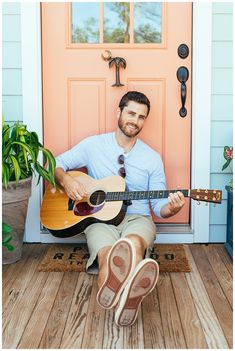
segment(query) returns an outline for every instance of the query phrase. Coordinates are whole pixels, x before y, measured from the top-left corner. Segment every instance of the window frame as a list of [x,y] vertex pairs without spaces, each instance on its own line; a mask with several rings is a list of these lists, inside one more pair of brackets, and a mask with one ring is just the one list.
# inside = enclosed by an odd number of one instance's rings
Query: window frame
[[[65,6],[67,7],[66,32],[66,48],[71,49],[143,49],[141,48],[148,49],[162,49],[167,48],[167,11],[168,5],[166,2],[162,2],[162,39],[161,43],[134,43],[134,23],[133,19],[134,9],[134,3],[130,1],[130,43],[72,43],[72,3],[66,3]],[[103,26],[102,24],[104,18],[103,4],[102,0],[100,3],[100,41],[102,41],[103,35]]]

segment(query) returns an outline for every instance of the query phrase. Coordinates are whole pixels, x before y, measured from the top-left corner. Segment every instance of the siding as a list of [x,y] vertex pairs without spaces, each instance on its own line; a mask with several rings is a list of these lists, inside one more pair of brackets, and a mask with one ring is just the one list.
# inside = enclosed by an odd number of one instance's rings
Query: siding
[[2,105],[5,121],[10,122],[23,120],[22,113],[22,75],[21,52],[21,30],[20,3],[8,3],[4,2],[2,8],[2,48],[3,46],[2,55]]
[[223,147],[226,145],[230,146],[233,144],[232,125],[233,108],[232,104],[233,100],[232,96],[233,60],[233,39],[232,35],[233,9],[233,5],[230,1],[225,3],[212,3],[212,75],[211,116],[211,157],[210,174],[211,188],[218,188],[223,190],[223,197],[222,204],[216,207],[210,206],[210,242],[226,242],[226,221],[227,195],[225,186],[231,178],[231,172],[228,168],[222,172],[221,169],[225,161],[223,157]]

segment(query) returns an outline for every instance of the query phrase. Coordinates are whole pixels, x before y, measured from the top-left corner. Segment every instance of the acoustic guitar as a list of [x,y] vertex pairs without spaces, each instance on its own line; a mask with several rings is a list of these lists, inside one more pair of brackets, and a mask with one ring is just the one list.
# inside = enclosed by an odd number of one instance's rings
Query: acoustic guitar
[[81,233],[90,225],[98,222],[117,225],[122,221],[125,215],[128,201],[134,200],[167,198],[171,192],[181,191],[185,197],[189,197],[195,200],[216,203],[221,203],[222,195],[222,190],[204,190],[200,189],[188,190],[175,190],[125,191],[125,180],[119,176],[111,176],[98,180],[96,180],[84,173],[77,171],[70,171],[69,174],[85,186],[88,193],[88,197],[78,201],[71,200],[61,188],[55,189],[52,185],[48,185],[44,195],[40,214],[41,222],[54,236],[62,238],[70,237]]

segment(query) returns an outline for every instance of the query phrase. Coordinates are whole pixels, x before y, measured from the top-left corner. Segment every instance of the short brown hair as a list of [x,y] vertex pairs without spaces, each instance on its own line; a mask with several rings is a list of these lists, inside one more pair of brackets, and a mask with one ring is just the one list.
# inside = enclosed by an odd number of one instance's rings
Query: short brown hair
[[146,105],[148,109],[147,114],[148,116],[150,109],[150,102],[146,95],[143,94],[143,93],[136,91],[129,91],[122,97],[119,103],[119,107],[121,111],[121,113],[125,106],[127,106],[129,101],[134,101],[138,103]]

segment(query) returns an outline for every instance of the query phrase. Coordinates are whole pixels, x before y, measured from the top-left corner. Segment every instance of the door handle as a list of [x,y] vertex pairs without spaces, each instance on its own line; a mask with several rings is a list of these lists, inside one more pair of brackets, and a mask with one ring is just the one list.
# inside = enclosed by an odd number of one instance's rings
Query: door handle
[[178,68],[177,73],[177,78],[178,80],[181,84],[181,102],[182,106],[179,111],[180,116],[182,117],[186,117],[187,113],[187,109],[185,107],[186,98],[187,90],[186,84],[185,84],[189,77],[189,73],[188,69],[184,66],[182,66]]

